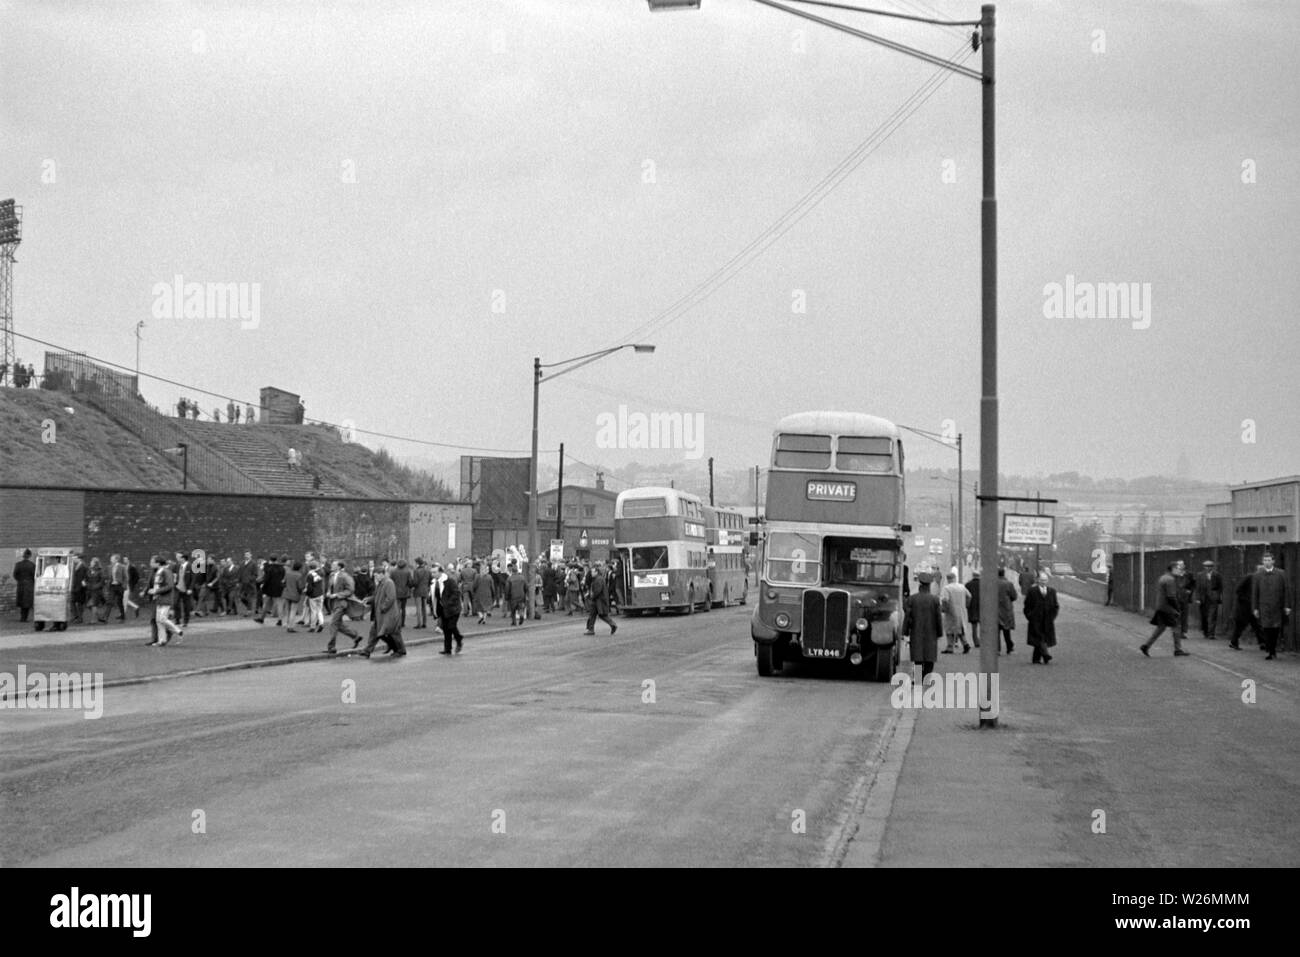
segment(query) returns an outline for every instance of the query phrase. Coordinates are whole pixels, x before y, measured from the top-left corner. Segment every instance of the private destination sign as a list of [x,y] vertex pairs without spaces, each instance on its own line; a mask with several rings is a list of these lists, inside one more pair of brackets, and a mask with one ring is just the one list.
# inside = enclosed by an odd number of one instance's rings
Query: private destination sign
[[856,483],[850,482],[833,482],[809,480],[807,484],[806,496],[808,500],[854,502],[856,497]]

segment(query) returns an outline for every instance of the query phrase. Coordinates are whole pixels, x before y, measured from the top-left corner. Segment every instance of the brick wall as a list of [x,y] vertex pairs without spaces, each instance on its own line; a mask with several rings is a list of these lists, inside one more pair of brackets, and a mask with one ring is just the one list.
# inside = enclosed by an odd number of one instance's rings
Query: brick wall
[[[278,496],[135,490],[76,490],[0,487],[0,614],[14,611],[15,591],[11,573],[16,549],[61,546],[80,548],[86,559],[97,556],[106,562],[112,553],[123,553],[144,569],[151,555],[200,548],[217,557],[241,559],[246,549],[258,557],[273,554],[301,558],[305,552],[350,560],[427,557],[440,562],[466,551],[473,534],[470,504]],[[448,549],[450,525],[455,525],[456,549]]]

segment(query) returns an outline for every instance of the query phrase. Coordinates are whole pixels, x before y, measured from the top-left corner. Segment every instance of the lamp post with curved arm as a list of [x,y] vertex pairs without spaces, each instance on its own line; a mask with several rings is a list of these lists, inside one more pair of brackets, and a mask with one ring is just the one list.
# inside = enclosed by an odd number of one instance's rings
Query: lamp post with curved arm
[[[533,396],[532,443],[531,449],[528,516],[529,534],[525,574],[528,597],[528,619],[532,619],[535,614],[532,581],[538,553],[538,459],[539,405],[540,386],[543,381],[548,381],[619,351],[630,348],[640,354],[654,353],[655,346],[650,344],[633,344],[629,343],[551,363],[542,363],[540,357],[535,357],[533,375],[534,385]],[[558,370],[544,374],[547,369]]]

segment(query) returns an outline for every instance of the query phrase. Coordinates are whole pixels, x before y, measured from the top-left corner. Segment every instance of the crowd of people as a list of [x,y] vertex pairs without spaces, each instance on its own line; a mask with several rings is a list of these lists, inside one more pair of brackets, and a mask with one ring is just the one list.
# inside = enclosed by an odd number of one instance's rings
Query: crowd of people
[[[430,628],[430,618],[444,635],[445,655],[463,648],[458,619],[474,617],[483,625],[495,613],[509,615],[512,626],[522,626],[529,616],[530,588],[519,561],[463,557],[443,564],[423,558],[358,562],[330,561],[309,551],[300,561],[285,554],[258,557],[246,550],[241,560],[211,556],[202,550],[179,550],[171,556],[153,555],[148,569],[141,569],[128,555],[112,554],[107,562],[73,553],[67,563],[46,570],[69,577],[69,619],[71,624],[126,622],[128,611],[137,620],[144,605],[151,604],[149,646],[160,648],[184,638],[184,631],[195,618],[237,616],[285,628],[286,633],[329,631],[327,652],[334,653],[339,632],[353,638],[355,649],[363,639],[347,623],[367,620],[372,623],[368,656],[378,640],[385,640],[391,654],[405,654],[400,632],[413,616],[413,630]],[[536,614],[588,611],[587,634],[593,634],[597,617],[617,630],[609,615],[618,610],[623,589],[618,563],[573,561],[566,564],[542,561],[532,576],[531,598]],[[14,567],[20,621],[27,621],[32,608],[35,569],[29,549]]]
[[33,365],[29,364],[25,366],[21,361],[15,361],[11,371],[8,363],[0,363],[0,386],[10,385],[9,377],[12,373],[12,387],[19,388],[35,388],[38,384],[39,378]]

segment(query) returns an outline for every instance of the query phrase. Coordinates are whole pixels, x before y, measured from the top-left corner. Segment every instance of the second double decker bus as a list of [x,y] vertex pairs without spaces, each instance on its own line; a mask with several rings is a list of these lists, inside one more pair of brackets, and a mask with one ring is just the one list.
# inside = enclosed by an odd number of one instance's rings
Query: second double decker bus
[[634,616],[652,610],[672,609],[690,614],[698,607],[707,612],[711,607],[707,561],[706,508],[698,496],[671,488],[646,487],[621,491],[615,502],[615,546],[625,569],[625,612]]
[[903,448],[896,425],[884,419],[860,413],[810,412],[787,416],[777,424],[767,485],[766,529],[758,604],[750,622],[759,675],[779,673],[784,661],[795,657],[846,660],[875,681],[889,681],[898,666],[904,575],[902,540],[905,491]]
[[705,505],[707,565],[711,601],[716,606],[726,607],[732,604],[745,604],[748,598],[748,576],[747,555],[748,529],[746,515],[737,509]]

